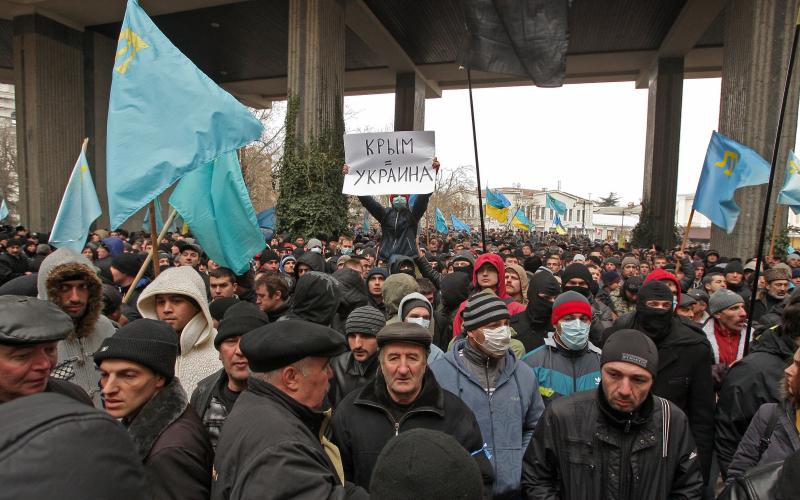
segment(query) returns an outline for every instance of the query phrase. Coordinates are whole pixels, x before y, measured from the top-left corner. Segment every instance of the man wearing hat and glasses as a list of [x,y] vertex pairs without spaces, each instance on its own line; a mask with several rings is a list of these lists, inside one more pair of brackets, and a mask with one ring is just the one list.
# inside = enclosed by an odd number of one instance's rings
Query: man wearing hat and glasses
[[685,415],[677,406],[665,399],[654,396],[651,391],[659,362],[658,350],[650,338],[637,330],[626,329],[614,332],[605,343],[601,358],[601,384],[597,391],[580,392],[553,401],[542,416],[533,439],[525,454],[522,478],[523,491],[526,498],[573,498],[594,499],[617,498],[701,498],[703,483],[696,449]]

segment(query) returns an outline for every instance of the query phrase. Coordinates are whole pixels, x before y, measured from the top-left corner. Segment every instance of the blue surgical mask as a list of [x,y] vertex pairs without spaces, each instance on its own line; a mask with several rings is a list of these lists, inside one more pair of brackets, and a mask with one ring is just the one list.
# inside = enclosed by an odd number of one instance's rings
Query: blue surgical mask
[[393,199],[392,204],[395,209],[400,210],[406,207],[407,203],[406,198],[402,196],[398,196],[394,198]]
[[575,319],[570,321],[560,321],[561,331],[559,337],[564,345],[571,350],[582,350],[587,344],[591,324],[583,322],[579,319]]
[[342,247],[341,250],[341,254],[344,255],[349,255],[352,253],[353,249],[352,247]]

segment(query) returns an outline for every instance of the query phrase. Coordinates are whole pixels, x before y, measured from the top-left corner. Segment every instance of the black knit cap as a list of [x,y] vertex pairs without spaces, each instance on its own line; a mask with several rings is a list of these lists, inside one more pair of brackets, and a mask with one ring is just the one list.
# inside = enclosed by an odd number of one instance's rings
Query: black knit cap
[[345,325],[345,331],[346,335],[361,334],[376,336],[379,330],[383,328],[386,323],[386,319],[383,313],[378,309],[369,305],[355,308],[348,316]]
[[247,359],[252,371],[262,373],[285,367],[310,356],[321,357],[332,357],[347,351],[347,346],[344,336],[340,333],[326,326],[302,320],[289,319],[268,324],[254,330],[241,338],[240,349]]
[[245,301],[240,301],[227,309],[220,323],[214,342],[215,349],[219,350],[223,341],[229,338],[240,336],[268,324],[269,320],[268,316],[256,305]]
[[627,362],[638,366],[647,370],[655,377],[658,370],[658,351],[653,341],[645,334],[637,330],[629,329],[623,329],[612,333],[603,346],[601,357],[601,366],[609,362]]
[[567,266],[562,272],[562,282],[563,286],[567,286],[566,283],[570,280],[576,278],[583,279],[588,286],[593,280],[591,273],[586,265],[579,263],[574,263]]
[[130,253],[123,253],[112,257],[111,262],[111,266],[126,275],[133,277],[135,277],[140,269],[143,261],[138,254]]
[[104,340],[99,350],[93,354],[95,363],[99,367],[102,361],[109,359],[122,359],[138,363],[147,367],[166,378],[168,383],[174,376],[174,368],[178,352],[178,338],[171,326],[164,322],[151,319],[140,319],[127,324],[119,329],[114,335]]
[[228,309],[239,302],[238,297],[222,297],[212,300],[209,304],[209,311],[213,320],[221,321]]
[[510,318],[510,314],[505,303],[494,294],[486,292],[476,294],[469,298],[465,307],[462,312],[463,322],[463,326],[466,331],[471,331],[496,321]]

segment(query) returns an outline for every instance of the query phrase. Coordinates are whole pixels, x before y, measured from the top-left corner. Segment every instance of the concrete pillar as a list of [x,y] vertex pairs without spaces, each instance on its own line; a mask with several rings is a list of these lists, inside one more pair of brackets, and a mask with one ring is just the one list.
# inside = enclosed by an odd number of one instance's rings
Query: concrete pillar
[[658,60],[650,75],[649,85],[645,162],[643,186],[643,201],[652,216],[655,238],[654,243],[668,249],[673,245],[674,219],[676,202],[679,152],[684,65],[683,58],[663,58]]
[[398,73],[396,77],[395,104],[395,110],[394,127],[395,131],[424,131],[426,86],[422,79],[415,73]]
[[36,231],[49,231],[55,218],[62,196],[85,135],[84,38],[82,33],[40,15],[26,15],[13,19],[13,41],[16,101],[18,158],[17,162],[20,182],[20,199],[19,208],[21,220]]
[[[752,148],[770,162],[792,40],[798,0],[732,0],[726,7],[719,132]],[[724,255],[746,258],[756,255],[767,186],[761,186],[738,189],[735,198],[741,210],[736,227],[730,235],[716,226],[712,226],[711,245]],[[788,151],[794,147],[797,128],[798,92],[800,81],[797,62],[788,101],[780,144],[771,209],[775,208],[775,200],[782,184]]]
[[341,126],[343,104],[345,57],[345,35],[346,31],[344,5],[343,0],[289,0],[288,91],[290,99],[297,99],[296,137],[303,145],[311,138],[319,137],[325,131]]

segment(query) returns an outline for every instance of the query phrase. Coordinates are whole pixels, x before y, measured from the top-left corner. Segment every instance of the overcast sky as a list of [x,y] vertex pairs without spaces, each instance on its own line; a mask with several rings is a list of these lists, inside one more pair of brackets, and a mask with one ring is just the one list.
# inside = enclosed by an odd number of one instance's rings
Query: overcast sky
[[[501,187],[518,182],[526,189],[557,189],[559,180],[563,191],[595,199],[612,191],[620,194],[623,203],[640,201],[642,190],[648,89],[636,89],[633,82],[566,85],[560,88],[512,87],[474,90],[475,107],[482,186]],[[690,193],[695,191],[710,134],[718,126],[720,79],[687,79],[684,83],[678,193]],[[443,98],[426,100],[426,130],[436,131],[436,153],[443,166],[475,165],[467,90],[444,91]],[[348,131],[391,130],[393,126],[394,94],[345,97],[346,126]]]

